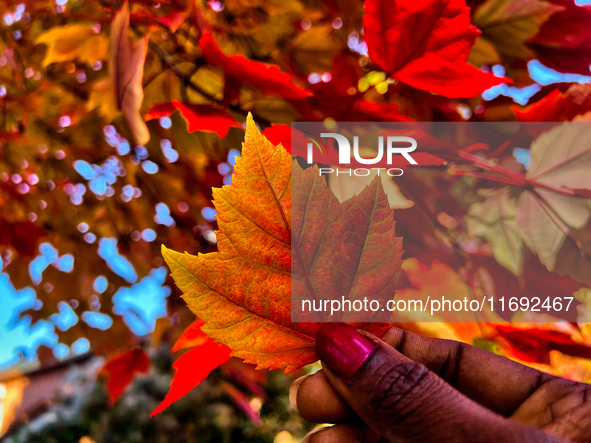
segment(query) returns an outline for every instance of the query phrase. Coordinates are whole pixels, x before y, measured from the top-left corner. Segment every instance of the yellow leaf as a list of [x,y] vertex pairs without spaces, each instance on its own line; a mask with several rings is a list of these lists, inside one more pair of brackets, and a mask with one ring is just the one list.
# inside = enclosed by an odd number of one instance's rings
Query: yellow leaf
[[76,59],[91,66],[97,61],[108,59],[108,40],[103,34],[97,33],[93,30],[91,24],[70,24],[65,26],[55,27],[40,35],[35,41],[36,44],[44,44],[48,46],[42,65],[44,68],[52,63],[70,62]]

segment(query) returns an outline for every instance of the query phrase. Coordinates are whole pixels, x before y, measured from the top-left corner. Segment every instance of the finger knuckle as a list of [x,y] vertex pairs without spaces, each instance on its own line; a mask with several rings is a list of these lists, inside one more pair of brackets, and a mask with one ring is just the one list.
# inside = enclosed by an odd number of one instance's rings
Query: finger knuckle
[[376,383],[368,398],[368,405],[375,410],[388,411],[400,411],[405,409],[412,403],[418,400],[424,390],[425,381],[428,374],[428,369],[423,365],[413,362],[401,362],[394,365],[385,364],[377,368],[375,377]]

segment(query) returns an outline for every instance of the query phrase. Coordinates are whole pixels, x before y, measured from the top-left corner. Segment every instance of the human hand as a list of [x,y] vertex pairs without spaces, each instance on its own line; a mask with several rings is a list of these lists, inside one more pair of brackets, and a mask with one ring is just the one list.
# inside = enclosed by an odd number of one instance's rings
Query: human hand
[[317,348],[325,369],[314,374],[302,377],[293,383],[289,394],[292,404],[306,420],[317,423],[335,423],[335,426],[315,430],[304,439],[305,443],[450,442],[591,442],[591,385],[575,382],[541,372],[500,356],[460,342],[422,337],[394,327],[381,339],[342,323],[326,323],[317,335]]

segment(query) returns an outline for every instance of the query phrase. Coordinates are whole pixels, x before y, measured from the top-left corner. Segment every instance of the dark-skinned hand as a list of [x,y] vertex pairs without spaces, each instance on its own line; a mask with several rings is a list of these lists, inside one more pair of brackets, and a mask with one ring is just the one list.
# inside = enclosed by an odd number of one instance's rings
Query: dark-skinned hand
[[334,423],[334,426],[317,429],[305,437],[305,443],[462,442],[591,442],[591,385],[575,382],[541,372],[500,356],[460,342],[422,337],[394,327],[381,339],[341,323],[328,323],[322,327],[317,336],[317,348],[323,364],[323,370],[294,381],[290,393],[291,402],[305,420],[317,423]]

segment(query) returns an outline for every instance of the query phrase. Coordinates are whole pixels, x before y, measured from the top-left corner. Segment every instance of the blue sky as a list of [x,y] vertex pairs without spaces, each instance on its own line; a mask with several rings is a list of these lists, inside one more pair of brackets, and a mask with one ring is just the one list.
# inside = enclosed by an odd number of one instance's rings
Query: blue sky
[[[102,312],[97,300],[93,310],[84,312],[79,317],[69,303],[63,301],[58,304],[58,311],[46,320],[41,320],[32,325],[30,316],[19,316],[26,309],[39,309],[42,305],[33,288],[15,289],[6,273],[0,272],[0,295],[2,302],[0,313],[0,370],[10,367],[24,358],[29,360],[36,358],[36,349],[42,344],[53,348],[56,357],[63,358],[88,351],[90,347],[89,341],[82,337],[70,346],[58,342],[57,330],[66,331],[80,321],[100,330],[106,330],[111,326],[116,316],[120,316],[132,331],[138,335],[152,333],[156,319],[166,315],[166,299],[170,294],[170,288],[163,286],[168,270],[164,267],[152,269],[149,274],[140,279],[131,263],[118,252],[116,239],[102,237],[98,242],[98,253],[115,273],[124,278],[131,285],[117,289],[113,297],[114,307],[113,312]],[[29,271],[32,281],[38,284],[43,282],[43,271],[49,266],[53,266],[63,272],[72,272],[75,265],[72,255],[61,255],[50,243],[42,243],[39,247],[39,255],[32,260]],[[92,287],[97,294],[101,294],[107,289],[108,281],[105,276],[98,276]]]
[[[491,88],[482,94],[484,100],[492,100],[500,95],[504,96],[511,97],[515,103],[522,105],[526,105],[534,94],[540,91],[543,86],[559,83],[586,83],[591,81],[591,76],[586,76],[575,74],[562,74],[541,64],[538,60],[533,60],[528,63],[528,70],[530,77],[535,83],[526,87],[520,88],[505,84],[502,84]],[[505,68],[500,65],[496,65],[491,69],[494,74],[501,77],[505,75]]]

